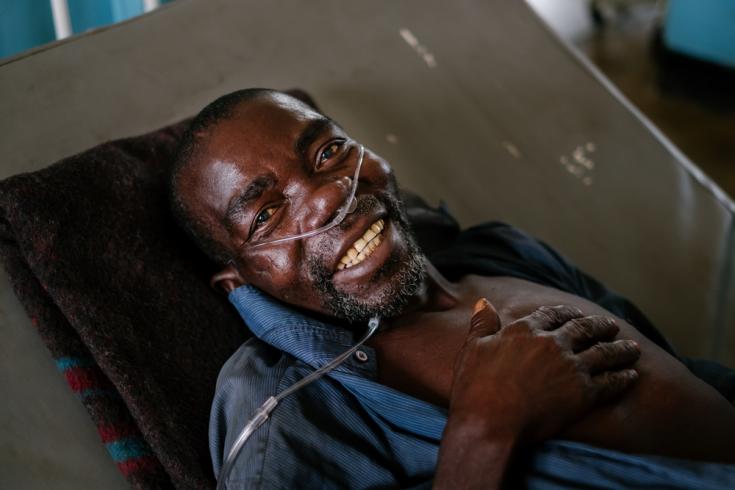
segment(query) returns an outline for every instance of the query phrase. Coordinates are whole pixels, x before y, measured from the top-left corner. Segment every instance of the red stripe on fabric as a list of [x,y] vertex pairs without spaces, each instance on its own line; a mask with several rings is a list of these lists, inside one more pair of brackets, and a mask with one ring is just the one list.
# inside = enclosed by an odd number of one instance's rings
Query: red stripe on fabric
[[79,392],[87,389],[96,388],[102,388],[106,386],[104,379],[96,366],[94,367],[74,367],[66,370],[64,374],[69,385],[74,392]]
[[135,425],[127,424],[118,424],[114,425],[110,424],[111,425],[101,425],[96,428],[103,443],[109,443],[126,437],[135,436],[140,436],[140,433]]
[[131,473],[144,472],[148,472],[154,470],[158,464],[158,462],[153,455],[143,456],[126,460],[117,464],[119,471],[127,478]]

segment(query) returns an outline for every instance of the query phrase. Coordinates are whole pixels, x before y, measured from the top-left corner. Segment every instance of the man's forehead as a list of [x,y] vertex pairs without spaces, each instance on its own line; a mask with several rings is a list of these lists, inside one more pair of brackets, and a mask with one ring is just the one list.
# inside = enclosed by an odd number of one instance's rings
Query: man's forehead
[[285,94],[275,93],[245,101],[233,109],[230,116],[216,124],[200,136],[204,141],[200,140],[203,151],[199,155],[206,162],[218,161],[241,164],[245,163],[250,164],[270,158],[280,159],[291,156],[299,156],[300,140],[317,126],[332,126],[331,120],[299,100]]
[[284,93],[275,92],[253,99],[249,102],[256,102],[260,101],[264,106],[270,106],[275,109],[280,109],[290,113],[296,117],[304,119],[311,119],[322,116],[316,110],[302,101],[294,97]]
[[261,174],[282,171],[281,166],[272,167],[270,163],[290,161],[293,156],[297,157],[304,138],[316,127],[315,123],[331,121],[324,116],[299,100],[285,94],[275,93],[254,98],[241,103],[232,111],[231,116],[217,124],[210,131],[201,135],[206,141],[194,167],[194,189],[199,201],[207,203],[206,207],[222,210],[225,202],[230,200],[235,193]]
[[325,118],[321,114],[301,101],[286,94],[274,93],[241,102],[234,110],[231,117],[223,121],[223,126],[236,130],[240,129],[260,133],[270,133],[282,136],[294,136],[287,133],[294,131],[298,131],[300,127],[307,124],[311,121]]

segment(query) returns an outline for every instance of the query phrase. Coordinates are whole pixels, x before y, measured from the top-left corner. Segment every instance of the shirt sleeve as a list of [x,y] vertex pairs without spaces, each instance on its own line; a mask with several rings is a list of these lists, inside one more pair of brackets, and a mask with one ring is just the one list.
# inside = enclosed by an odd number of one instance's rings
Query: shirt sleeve
[[[209,435],[210,454],[215,477],[219,480],[221,470],[230,449],[249,420],[260,406],[269,396],[277,391],[278,385],[285,369],[280,361],[282,353],[253,338],[248,341],[228,360],[220,371],[210,414]],[[280,488],[276,483],[263,480],[263,469],[269,433],[266,425],[253,433],[241,450],[228,478],[229,485],[235,488]]]
[[[393,488],[405,486],[403,477],[402,469],[394,462],[393,446],[385,439],[385,431],[378,427],[354,398],[338,381],[326,376],[306,386],[282,400],[263,426],[254,432],[242,449],[227,480],[228,488],[271,489],[312,488],[334,489],[349,488]],[[251,339],[223,366],[218,380],[210,417],[209,438],[213,469],[219,480],[226,455],[253,414],[268,397],[280,392],[313,371],[311,367],[257,339]]]

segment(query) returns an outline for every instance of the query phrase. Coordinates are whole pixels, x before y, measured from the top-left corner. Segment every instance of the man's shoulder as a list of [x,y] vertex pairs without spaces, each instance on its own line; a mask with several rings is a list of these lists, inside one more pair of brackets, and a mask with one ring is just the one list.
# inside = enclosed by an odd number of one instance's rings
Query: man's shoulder
[[233,440],[261,403],[277,389],[279,381],[290,364],[288,356],[257,338],[253,337],[241,345],[224,364],[219,373],[211,408],[209,426],[209,442],[214,472],[219,473],[226,448],[232,446]]
[[446,260],[446,256],[460,257],[468,255],[472,257],[480,256],[482,257],[528,259],[528,250],[534,250],[546,248],[544,243],[519,228],[501,221],[489,221],[464,229],[458,233],[452,243],[429,256],[433,259],[438,258]]
[[278,349],[264,342],[256,337],[251,337],[236,350],[224,364],[220,370],[217,381],[217,390],[234,379],[244,379],[257,377],[270,376],[274,375],[284,360],[285,354]]
[[516,277],[578,294],[574,278],[573,268],[569,262],[546,244],[520,229],[504,222],[492,221],[463,230],[456,238],[451,245],[429,256],[433,264],[450,280],[455,280],[467,274],[476,274],[488,276],[507,276]]

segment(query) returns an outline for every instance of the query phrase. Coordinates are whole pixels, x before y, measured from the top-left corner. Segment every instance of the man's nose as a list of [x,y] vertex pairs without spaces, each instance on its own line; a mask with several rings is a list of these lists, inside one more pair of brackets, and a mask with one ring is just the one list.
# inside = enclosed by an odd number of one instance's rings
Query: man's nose
[[337,178],[332,178],[322,182],[313,187],[307,198],[303,203],[302,213],[299,213],[301,217],[301,231],[309,231],[319,228],[329,223],[336,215],[344,205],[348,205],[347,200],[349,197],[352,185],[352,177],[348,176],[342,176]]

